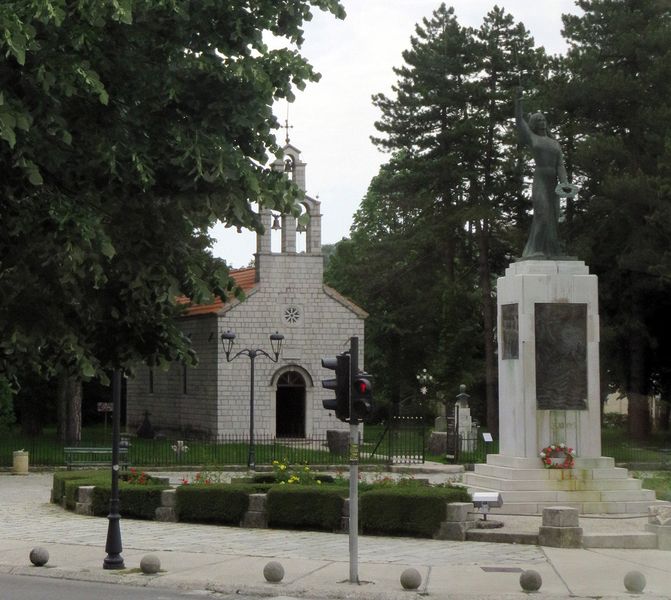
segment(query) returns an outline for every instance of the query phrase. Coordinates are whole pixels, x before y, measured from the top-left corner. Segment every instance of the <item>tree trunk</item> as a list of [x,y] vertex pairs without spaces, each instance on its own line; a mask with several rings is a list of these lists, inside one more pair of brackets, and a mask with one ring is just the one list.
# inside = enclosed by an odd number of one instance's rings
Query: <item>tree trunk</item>
[[492,296],[491,283],[491,276],[488,258],[489,254],[488,224],[486,220],[482,221],[477,220],[476,229],[479,250],[478,254],[480,287],[482,294],[483,328],[485,359],[485,370],[487,427],[490,433],[496,437],[498,433],[498,400],[496,390],[497,371],[494,338],[495,312]]
[[72,444],[81,440],[82,391],[82,385],[80,380],[74,377],[67,375],[60,375],[58,383],[57,405],[58,415],[58,436],[60,441],[66,444]]

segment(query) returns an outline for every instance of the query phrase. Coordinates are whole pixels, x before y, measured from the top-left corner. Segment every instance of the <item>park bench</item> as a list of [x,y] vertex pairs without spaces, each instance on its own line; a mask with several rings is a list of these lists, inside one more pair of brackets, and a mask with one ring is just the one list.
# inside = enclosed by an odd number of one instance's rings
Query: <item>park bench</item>
[[[104,447],[66,447],[64,450],[64,459],[68,470],[71,470],[73,466],[98,466],[111,465],[112,459],[112,448]],[[128,466],[128,447],[119,447],[119,464],[124,467]]]

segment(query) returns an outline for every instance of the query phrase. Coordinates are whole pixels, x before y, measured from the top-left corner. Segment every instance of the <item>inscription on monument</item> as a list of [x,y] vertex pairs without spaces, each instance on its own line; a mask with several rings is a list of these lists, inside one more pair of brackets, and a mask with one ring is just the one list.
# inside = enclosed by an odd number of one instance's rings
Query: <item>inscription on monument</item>
[[537,410],[567,410],[572,409],[587,410],[587,304],[570,303],[535,303],[536,388]]
[[502,359],[519,359],[519,327],[518,306],[517,302],[512,304],[506,304],[501,306],[502,338]]

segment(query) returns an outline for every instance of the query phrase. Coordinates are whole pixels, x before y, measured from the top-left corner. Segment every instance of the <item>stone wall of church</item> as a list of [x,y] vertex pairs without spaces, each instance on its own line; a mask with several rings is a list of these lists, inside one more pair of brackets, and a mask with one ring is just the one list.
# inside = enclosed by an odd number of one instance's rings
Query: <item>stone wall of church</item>
[[[332,377],[334,372],[321,368],[321,357],[335,355],[349,348],[349,337],[358,336],[360,349],[359,366],[363,366],[364,318],[325,293],[322,282],[324,258],[320,255],[298,254],[265,254],[260,256],[260,281],[255,292],[221,317],[220,332],[229,329],[236,331],[236,348],[262,348],[270,352],[269,335],[277,330],[285,336],[282,354],[277,365],[261,355],[255,360],[255,431],[260,435],[274,435],[276,430],[276,385],[279,375],[289,370],[296,370],[306,378],[306,436],[323,435],[327,429],[345,429],[348,425],[341,422],[323,408],[322,400],[332,397],[333,393],[321,387],[322,379]],[[249,426],[250,360],[243,356],[232,363],[219,362],[219,428],[223,433],[246,432]]]
[[138,367],[136,376],[128,379],[127,386],[127,425],[129,433],[136,431],[143,419],[145,410],[150,413],[150,421],[155,430],[171,435],[179,432],[186,433],[215,435],[217,419],[216,391],[220,341],[217,332],[217,319],[215,315],[184,318],[180,323],[184,332],[191,337],[193,346],[197,353],[199,364],[194,367],[186,367],[180,363],[172,363],[167,371],[157,368],[153,370],[153,386],[151,386],[150,370],[146,367]]

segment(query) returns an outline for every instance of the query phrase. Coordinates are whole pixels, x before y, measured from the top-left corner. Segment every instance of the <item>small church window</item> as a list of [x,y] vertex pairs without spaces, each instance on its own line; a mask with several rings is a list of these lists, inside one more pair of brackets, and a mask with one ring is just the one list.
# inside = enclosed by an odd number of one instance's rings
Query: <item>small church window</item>
[[154,393],[154,373],[153,368],[149,368],[149,393],[152,394]]
[[301,312],[300,308],[294,306],[290,306],[284,309],[284,319],[287,323],[291,324],[295,324],[300,321],[301,316]]

